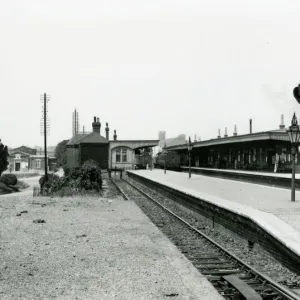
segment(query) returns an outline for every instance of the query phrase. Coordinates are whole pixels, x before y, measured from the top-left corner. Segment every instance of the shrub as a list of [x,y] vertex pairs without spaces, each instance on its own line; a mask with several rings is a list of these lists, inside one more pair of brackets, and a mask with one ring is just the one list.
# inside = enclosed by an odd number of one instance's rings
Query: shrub
[[65,176],[68,175],[71,169],[72,168],[69,168],[66,164],[62,166],[63,170],[64,170],[64,174]]
[[92,160],[88,160],[82,165],[80,175],[78,178],[79,182],[79,187],[82,189],[89,190],[93,190],[100,191],[102,187],[102,182],[101,169],[98,164],[98,163]]
[[13,174],[5,174],[0,177],[0,182],[2,182],[7,185],[9,186],[12,185],[16,185],[17,183],[17,177]]
[[48,173],[48,178],[47,182],[45,179],[45,175],[42,176],[39,180],[40,187],[41,189],[46,188],[50,188],[52,186],[52,182],[55,180],[59,179],[59,176],[58,176],[54,174],[50,173],[49,175]]
[[99,192],[102,188],[102,182],[101,169],[98,164],[98,163],[92,160],[88,160],[80,167],[69,168],[65,167],[64,170],[65,174],[62,178],[54,174],[49,174],[47,183],[44,176],[41,177],[39,181],[41,188],[42,192],[49,192],[57,194],[60,196],[70,196],[76,194],[80,194],[86,191],[95,191]]
[[87,160],[83,163],[82,167],[99,167],[99,164],[95,161],[91,159],[88,160]]

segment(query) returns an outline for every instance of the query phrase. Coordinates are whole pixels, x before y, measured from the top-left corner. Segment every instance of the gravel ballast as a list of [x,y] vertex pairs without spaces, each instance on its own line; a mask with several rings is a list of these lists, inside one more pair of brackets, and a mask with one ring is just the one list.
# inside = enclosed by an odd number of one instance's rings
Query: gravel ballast
[[206,280],[149,220],[132,201],[125,201],[119,196],[114,198],[82,197],[67,198],[31,197],[2,197],[0,199],[0,224],[1,228],[0,245],[0,299],[90,299],[223,299]]

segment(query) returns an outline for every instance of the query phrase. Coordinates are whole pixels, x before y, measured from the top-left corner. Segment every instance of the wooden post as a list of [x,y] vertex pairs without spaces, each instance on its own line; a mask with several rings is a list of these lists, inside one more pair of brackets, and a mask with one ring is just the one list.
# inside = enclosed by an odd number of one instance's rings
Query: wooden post
[[46,93],[44,93],[44,148],[45,164],[44,162],[45,168],[45,181],[49,180],[48,179],[48,172],[47,155],[47,117],[47,104]]

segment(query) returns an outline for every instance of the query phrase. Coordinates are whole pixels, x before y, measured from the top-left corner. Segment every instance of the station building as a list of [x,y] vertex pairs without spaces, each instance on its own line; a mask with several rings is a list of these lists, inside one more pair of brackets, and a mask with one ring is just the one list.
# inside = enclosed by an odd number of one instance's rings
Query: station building
[[114,130],[113,140],[110,140],[109,135],[110,128],[106,122],[105,133],[105,137],[101,135],[101,124],[98,118],[94,117],[94,121],[92,124],[93,131],[91,132],[75,134],[69,141],[66,146],[67,150],[67,165],[70,167],[81,166],[86,160],[91,159],[99,163],[100,167],[103,169],[112,169],[116,168],[127,169],[134,169],[136,165],[139,165],[144,156],[141,154],[141,150],[158,146],[159,140],[118,140],[116,130]]
[[[223,138],[219,134],[217,138],[208,140],[194,142],[191,154],[191,167],[219,168],[231,169],[286,172],[290,172],[292,168],[291,153],[291,143],[285,128],[282,116],[282,121],[279,129],[262,132],[252,133],[252,120],[250,120],[250,134],[238,135],[235,129],[233,136],[228,136],[226,130]],[[187,143],[180,145],[166,148],[178,152],[181,156],[181,165],[188,166],[188,156]],[[300,161],[298,153],[296,155],[296,172],[300,173]]]

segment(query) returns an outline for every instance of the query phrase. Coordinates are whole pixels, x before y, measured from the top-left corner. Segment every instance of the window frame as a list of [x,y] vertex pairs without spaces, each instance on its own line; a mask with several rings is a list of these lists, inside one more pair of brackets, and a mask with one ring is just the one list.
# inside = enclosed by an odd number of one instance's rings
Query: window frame
[[116,163],[121,163],[121,148],[117,148],[119,149],[116,149],[116,155],[115,153],[116,157],[115,156],[116,159]]
[[[121,148],[121,159],[122,163],[127,163],[128,162],[127,159],[127,148]],[[125,160],[124,158],[125,156]]]
[[129,163],[128,160],[128,151],[127,147],[120,147],[115,150],[115,162],[120,164],[123,163]]
[[37,169],[41,169],[41,159],[36,159],[36,167]]

